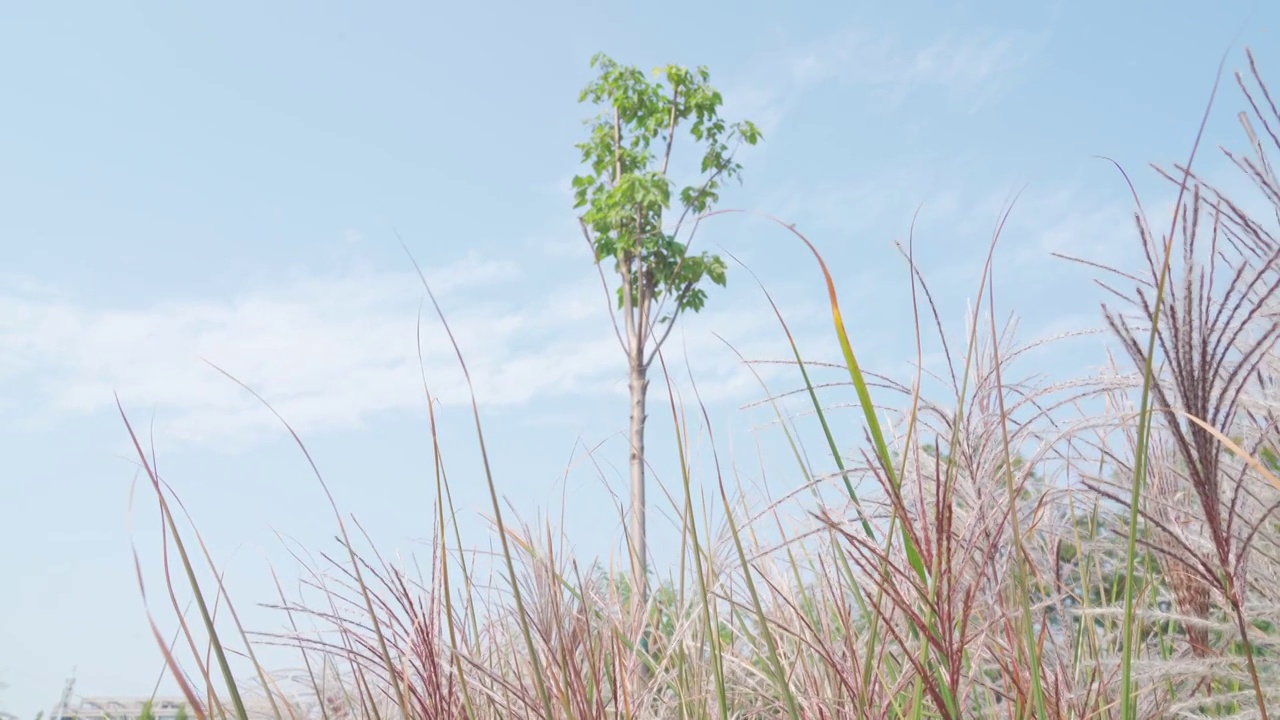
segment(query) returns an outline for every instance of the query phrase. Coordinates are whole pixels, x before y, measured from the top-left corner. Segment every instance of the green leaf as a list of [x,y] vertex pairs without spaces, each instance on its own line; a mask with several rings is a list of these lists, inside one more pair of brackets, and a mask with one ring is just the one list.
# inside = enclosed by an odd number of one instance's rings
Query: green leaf
[[[700,215],[712,209],[720,200],[719,189],[726,178],[740,177],[741,166],[732,159],[731,143],[757,144],[761,137],[757,126],[748,120],[730,123],[719,115],[724,96],[710,85],[710,73],[704,65],[692,70],[675,65],[657,67],[647,74],[634,67],[622,66],[601,52],[590,58],[597,75],[582,89],[578,101],[594,105],[598,113],[587,121],[587,137],[575,146],[587,171],[572,178],[574,209],[580,209],[598,262],[611,257],[620,280],[624,272],[632,277],[634,297],[642,290],[651,303],[670,297],[677,311],[700,311],[708,298],[702,284],[705,279],[722,288],[726,283],[726,266],[721,258],[705,254],[688,256],[687,245],[665,229],[675,195],[679,212]],[[702,179],[677,191],[664,166],[668,149],[681,134],[693,139]],[[621,281],[615,289],[621,307],[624,291]],[[662,322],[670,321],[678,312],[663,315]]]

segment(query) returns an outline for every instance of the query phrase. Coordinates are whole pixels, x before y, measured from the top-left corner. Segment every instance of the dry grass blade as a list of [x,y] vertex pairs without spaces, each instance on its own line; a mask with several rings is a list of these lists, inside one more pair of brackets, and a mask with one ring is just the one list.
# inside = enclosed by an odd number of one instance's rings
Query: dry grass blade
[[[437,426],[436,401],[423,378],[435,465],[430,551],[419,561],[379,552],[358,520],[344,516],[321,478],[339,532],[332,553],[287,547],[301,574],[296,594],[272,570],[286,631],[254,634],[241,629],[220,577],[207,605],[169,507],[177,498],[124,420],[160,505],[163,572],[188,658],[176,658],[147,607],[150,628],[197,720],[246,715],[215,620],[224,601],[243,640],[295,650],[304,667],[291,676],[269,673],[247,652],[277,718],[324,720],[567,718],[591,720],[841,718],[1088,720],[1263,717],[1280,699],[1280,234],[1280,194],[1270,153],[1280,150],[1280,115],[1249,53],[1255,88],[1236,75],[1251,114],[1241,118],[1250,153],[1225,155],[1258,190],[1264,205],[1226,196],[1188,166],[1161,173],[1178,191],[1171,234],[1157,238],[1137,211],[1145,268],[1115,271],[1109,291],[1129,302],[1123,313],[1104,305],[1102,318],[1132,367],[1122,373],[1110,357],[1077,377],[1049,380],[1037,365],[1070,335],[1022,344],[1015,321],[996,316],[992,256],[1010,210],[1002,210],[962,335],[950,333],[914,255],[915,223],[902,254],[911,288],[915,364],[876,372],[860,366],[837,294],[837,277],[812,240],[773,217],[817,259],[832,323],[835,361],[808,358],[777,302],[756,278],[791,355],[785,360],[750,359],[724,343],[754,376],[764,397],[745,408],[770,414],[756,436],[757,469],[729,458],[695,378],[673,382],[665,354],[658,352],[673,434],[668,459],[680,485],[663,487],[677,541],[671,570],[647,594],[609,559],[579,564],[551,519],[525,523],[499,492],[463,353],[429,287],[427,292],[465,376],[487,494],[488,547],[464,547]],[[186,622],[170,566],[171,546],[188,575],[211,647]],[[261,396],[236,381],[276,415],[320,479],[303,441]],[[765,368],[783,368],[791,387],[772,389]],[[146,607],[142,564],[135,551],[135,570]],[[220,671],[229,689],[213,692]],[[295,681],[306,700],[289,699]]]

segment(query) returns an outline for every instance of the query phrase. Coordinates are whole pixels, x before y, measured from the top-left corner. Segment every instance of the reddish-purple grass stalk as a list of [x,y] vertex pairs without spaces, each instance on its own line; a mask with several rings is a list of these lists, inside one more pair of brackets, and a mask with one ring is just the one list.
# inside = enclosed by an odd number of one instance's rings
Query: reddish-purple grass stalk
[[[1265,713],[1278,688],[1280,552],[1275,514],[1280,493],[1257,476],[1267,457],[1280,464],[1280,363],[1273,348],[1280,329],[1280,244],[1258,216],[1181,167],[1190,199],[1180,211],[1182,273],[1157,302],[1150,293],[1165,270],[1156,239],[1139,223],[1150,278],[1126,274],[1139,324],[1107,309],[1104,318],[1138,368],[1152,367],[1150,437],[1126,405],[1135,379],[1097,376],[1051,384],[1017,370],[1042,343],[1015,346],[1013,323],[997,323],[990,247],[961,353],[955,353],[910,244],[905,253],[916,341],[914,376],[905,381],[858,368],[828,269],[812,243],[793,229],[823,267],[842,363],[806,361],[797,338],[764,287],[802,385],[795,393],[774,391],[756,374],[802,478],[783,498],[754,509],[736,465],[722,462],[707,409],[692,382],[694,414],[659,358],[667,385],[681,488],[668,495],[681,545],[680,568],[636,610],[616,572],[583,569],[560,546],[551,528],[508,523],[482,445],[502,582],[485,585],[461,543],[441,452],[434,401],[426,391],[436,474],[433,542],[425,578],[355,545],[346,522],[371,546],[359,523],[344,518],[312,462],[340,528],[338,553],[307,562],[297,598],[275,580],[288,633],[247,633],[241,626],[214,561],[195,534],[218,591],[206,594],[170,507],[174,497],[124,418],[161,509],[166,589],[195,672],[191,677],[148,616],[168,666],[198,718],[248,715],[249,704],[230,668],[230,634],[217,632],[223,602],[276,718],[560,718],[1112,718],[1124,715]],[[1236,75],[1254,116],[1244,124],[1255,158],[1227,154],[1280,217],[1280,191],[1263,143],[1279,148],[1280,116],[1249,55],[1257,91]],[[254,642],[294,648],[302,660],[310,705],[297,702],[251,653]],[[187,623],[168,563],[172,542],[197,603],[202,623]],[[843,457],[851,422],[832,395],[854,389],[859,411],[852,432],[864,449]],[[829,455],[830,474],[816,468],[799,429],[807,421]],[[713,477],[698,483],[697,430],[689,415],[701,416]],[[1138,461],[1156,480],[1135,507],[1127,497]],[[937,373],[925,369],[927,324],[946,363]],[[1153,561],[1126,566],[1130,541]],[[1132,508],[1146,525],[1131,536],[1124,515]],[[1246,460],[1222,452],[1221,438],[1233,438]],[[1131,663],[1138,671],[1118,680],[1116,668]],[[1139,339],[1150,331],[1160,360]],[[310,463],[303,441],[284,424]]]

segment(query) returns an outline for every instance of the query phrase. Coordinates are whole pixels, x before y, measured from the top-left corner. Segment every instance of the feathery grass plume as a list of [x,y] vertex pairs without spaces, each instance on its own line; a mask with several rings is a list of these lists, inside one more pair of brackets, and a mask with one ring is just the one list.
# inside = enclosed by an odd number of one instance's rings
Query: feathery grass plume
[[[1189,175],[1175,278],[1157,304],[1150,291],[1164,263],[1154,238],[1140,226],[1149,277],[1119,273],[1135,284],[1127,315],[1106,308],[1105,319],[1132,364],[1157,368],[1150,394],[1158,421],[1144,438],[1133,399],[1145,380],[1108,357],[1102,371],[1056,382],[1029,370],[1057,338],[1019,345],[1015,323],[998,318],[989,264],[961,338],[950,337],[908,244],[904,279],[911,282],[916,361],[907,379],[857,367],[828,273],[839,362],[809,360],[778,306],[771,305],[792,355],[784,361],[741,358],[752,372],[766,362],[787,364],[792,388],[781,392],[755,376],[793,462],[789,475],[772,477],[774,462],[752,468],[722,455],[695,382],[675,384],[659,354],[675,441],[668,449],[680,472],[664,507],[679,538],[678,564],[637,604],[627,574],[601,560],[582,568],[548,520],[525,524],[503,505],[501,480],[484,464],[492,545],[487,552],[463,547],[428,389],[436,489],[431,550],[423,562],[383,558],[356,522],[332,507],[341,535],[333,553],[288,547],[304,574],[296,592],[276,585],[285,632],[215,632],[235,615],[212,557],[204,558],[219,582],[201,605],[201,623],[186,624],[172,577],[165,578],[187,657],[161,642],[168,666],[201,718],[251,714],[294,720],[569,718],[577,719],[982,718],[1258,717],[1280,697],[1280,356],[1274,345],[1280,330],[1280,194],[1268,153],[1280,148],[1280,116],[1248,55],[1257,89],[1237,77],[1253,115],[1242,116],[1252,155],[1226,155],[1261,190],[1263,212],[1180,168],[1165,177]],[[253,680],[238,682],[220,668],[231,638],[295,649],[303,669],[272,673],[244,652]],[[177,498],[136,443],[162,511],[164,547],[177,546],[193,592],[203,591],[171,508]],[[1133,505],[1131,480],[1142,453],[1152,483]],[[851,387],[857,394],[852,426],[844,403]],[[1161,361],[1141,342],[1152,329]],[[1136,702],[1126,707],[1125,665]],[[924,363],[936,344],[943,366]],[[1129,534],[1130,510],[1145,522]]]
[[[1248,614],[1252,549],[1276,507],[1267,487],[1249,472],[1248,465],[1228,453],[1213,431],[1228,438],[1255,433],[1242,403],[1273,355],[1280,332],[1280,316],[1268,311],[1280,292],[1280,246],[1264,226],[1188,167],[1174,166],[1177,174],[1156,170],[1190,197],[1177,207],[1179,257],[1164,258],[1164,248],[1175,240],[1155,238],[1139,215],[1137,226],[1146,259],[1146,274],[1130,293],[1108,289],[1133,308],[1127,316],[1104,305],[1104,318],[1135,366],[1156,368],[1149,390],[1159,420],[1143,449],[1152,492],[1139,501],[1153,538],[1141,541],[1157,551],[1185,625],[1193,654],[1202,658],[1215,648],[1204,624],[1215,610],[1225,612],[1235,626],[1235,637],[1223,639],[1241,657],[1255,712],[1267,718],[1270,688],[1257,661],[1256,637]],[[1276,205],[1267,174],[1270,164],[1246,117],[1241,116],[1258,159],[1246,161],[1226,152]],[[1237,76],[1259,123],[1266,129],[1277,125],[1274,104],[1266,116]],[[1143,337],[1151,335],[1160,358],[1153,357]],[[1234,692],[1242,678],[1225,680],[1228,692]],[[1206,692],[1213,693],[1218,684],[1205,677]],[[1167,284],[1161,278],[1167,267],[1172,276]],[[1254,67],[1264,98],[1269,96]]]

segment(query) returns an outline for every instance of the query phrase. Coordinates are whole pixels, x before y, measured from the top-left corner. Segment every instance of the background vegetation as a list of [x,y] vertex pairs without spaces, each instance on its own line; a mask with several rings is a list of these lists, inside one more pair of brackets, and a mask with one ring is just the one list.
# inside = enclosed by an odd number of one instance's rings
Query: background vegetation
[[[820,422],[820,437],[801,438],[777,402],[779,423],[807,485],[766,507],[750,507],[726,461],[710,476],[692,477],[686,461],[704,410],[699,398],[664,389],[650,414],[674,425],[682,442],[668,449],[686,470],[674,495],[683,531],[679,564],[639,593],[628,575],[581,563],[554,544],[551,528],[507,524],[500,501],[502,482],[485,468],[505,576],[486,584],[459,550],[446,465],[436,444],[435,545],[423,567],[404,567],[361,543],[362,530],[333,506],[341,552],[308,562],[311,596],[291,598],[282,587],[275,605],[293,632],[263,635],[244,629],[196,530],[178,524],[184,512],[124,417],[167,523],[164,538],[173,575],[165,594],[180,624],[176,642],[152,629],[196,717],[246,717],[254,705],[279,718],[974,718],[1268,717],[1280,709],[1280,518],[1280,437],[1277,433],[1280,317],[1280,186],[1272,164],[1280,144],[1280,115],[1249,54],[1249,73],[1235,75],[1245,149],[1223,151],[1258,194],[1228,198],[1195,172],[1195,154],[1166,170],[1173,213],[1149,217],[1136,194],[1134,239],[1146,252],[1139,268],[1091,267],[1116,300],[1102,312],[1119,352],[1099,359],[1100,372],[1053,384],[1017,370],[1026,351],[997,306],[991,273],[978,277],[966,335],[946,338],[922,273],[913,272],[917,339],[936,333],[946,351],[943,372],[901,384],[860,367],[817,242],[777,220],[825,280],[844,380],[860,397],[862,426],[832,423],[810,363],[793,341],[795,388],[761,388],[772,401],[798,390]],[[296,649],[302,671],[289,677],[262,668],[253,651],[267,643]],[[188,583],[196,595],[195,621],[179,604],[172,583]],[[818,489],[835,486],[846,494],[839,506],[821,502]],[[255,672],[248,679],[231,672],[237,655]],[[482,419],[475,410],[476,431],[485,452]],[[902,259],[914,268],[909,242]]]

